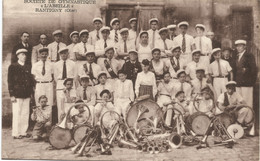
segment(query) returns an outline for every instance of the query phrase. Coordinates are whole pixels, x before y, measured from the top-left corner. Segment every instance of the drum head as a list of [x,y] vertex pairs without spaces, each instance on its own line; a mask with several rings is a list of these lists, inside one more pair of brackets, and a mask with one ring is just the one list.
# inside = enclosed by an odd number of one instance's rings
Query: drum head
[[49,139],[50,144],[54,147],[58,149],[60,149],[67,148],[69,145],[72,139],[71,131],[69,129],[65,129],[58,126],[56,126],[51,130],[50,134]]
[[226,113],[222,113],[218,115],[215,117],[219,118],[220,121],[225,127],[226,128],[230,125],[234,123],[235,123],[235,121],[232,116],[229,115],[231,114]]
[[129,127],[133,127],[137,120],[137,118],[139,110],[143,111],[147,111],[141,115],[140,118],[150,118],[152,119],[156,117],[158,118],[158,122],[159,122],[163,115],[163,111],[160,108],[158,104],[150,99],[146,100],[143,100],[136,103],[131,106],[128,111],[126,117],[126,123],[127,123]]
[[82,138],[87,134],[85,133],[89,133],[91,131],[91,127],[88,125],[82,125],[78,126],[74,129],[73,134],[73,140],[77,143],[81,142]]
[[253,109],[247,106],[248,107],[244,107],[237,111],[236,111],[235,115],[236,113],[236,118],[238,118],[240,114],[243,115],[244,115],[244,121],[242,122],[238,122],[243,125],[241,126],[250,126],[251,124],[254,120],[254,114]]
[[198,135],[203,135],[205,134],[210,123],[210,119],[207,115],[200,113],[195,113],[190,117],[192,117],[192,121],[191,126],[192,130]]
[[244,130],[242,126],[237,124],[234,124],[230,125],[227,129],[228,133],[232,136],[232,138],[238,139],[242,138],[244,134]]

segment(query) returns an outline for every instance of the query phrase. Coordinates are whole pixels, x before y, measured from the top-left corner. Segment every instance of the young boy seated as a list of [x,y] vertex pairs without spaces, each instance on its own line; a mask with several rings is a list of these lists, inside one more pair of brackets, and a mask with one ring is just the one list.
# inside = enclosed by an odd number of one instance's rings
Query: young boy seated
[[107,73],[104,71],[100,71],[98,74],[98,82],[99,82],[98,84],[94,86],[96,91],[96,94],[97,102],[100,102],[101,100],[100,93],[105,89],[109,90],[111,94],[111,97],[109,101],[112,101],[113,99],[113,92],[114,92],[113,88],[111,84],[107,82]]
[[40,105],[33,109],[33,113],[31,115],[31,119],[36,122],[33,129],[32,136],[34,140],[38,140],[42,138],[44,139],[48,139],[48,136],[51,129],[51,115],[52,111],[51,106],[47,105],[48,100],[46,96],[44,95],[43,95],[39,97],[38,101]]
[[65,87],[63,91],[63,98],[61,99],[62,103],[61,101],[61,106],[62,114],[67,113],[69,109],[73,104],[76,100],[76,91],[73,87],[73,78],[68,78],[63,82],[65,83],[63,83]]
[[[101,119],[104,113],[108,111],[115,111],[116,113],[115,108],[111,101],[110,103],[108,100],[109,100],[111,96],[110,97],[110,92],[107,90],[103,90],[100,94],[101,99],[102,97],[102,102],[96,104],[95,108],[94,109],[95,125],[98,124],[100,124]],[[109,128],[112,127],[115,122],[115,118],[118,116],[108,114],[107,113],[103,119],[103,122],[104,126]]]
[[[87,111],[87,107],[83,104],[84,102],[83,100],[78,100],[74,103],[80,105],[76,105],[75,108],[72,109],[70,113],[71,120],[73,124],[73,126],[82,124],[83,123],[89,118],[89,120],[87,121],[91,122],[90,114],[88,110]],[[80,104],[81,102],[82,104]]]

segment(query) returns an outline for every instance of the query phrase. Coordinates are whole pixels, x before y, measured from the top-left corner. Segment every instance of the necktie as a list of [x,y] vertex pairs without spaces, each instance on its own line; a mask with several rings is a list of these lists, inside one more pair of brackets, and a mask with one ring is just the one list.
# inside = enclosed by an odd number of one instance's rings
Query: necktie
[[85,54],[87,50],[86,47],[86,43],[84,43],[84,54]]
[[107,46],[106,40],[105,39],[104,48],[108,47]]
[[92,62],[89,66],[89,75],[91,79],[93,79],[93,75]]
[[127,45],[125,40],[124,43],[124,53],[127,53]]
[[164,49],[167,50],[168,50],[167,45],[165,41],[166,40],[163,40],[164,44]]
[[182,51],[185,52],[186,50],[186,44],[185,35],[183,34],[182,47]]
[[99,31],[97,29],[97,35],[96,36],[98,41],[100,39],[99,35]]
[[183,83],[181,83],[181,91],[183,91]]
[[118,40],[118,34],[116,29],[115,31],[115,41],[117,44]]
[[83,91],[83,100],[87,100],[86,92],[86,88],[84,88]]
[[155,31],[153,31],[152,46],[152,48],[154,48],[155,38]]
[[220,61],[219,60],[217,61],[218,65],[219,76],[222,76],[222,73],[220,65]]
[[43,62],[42,75],[45,75],[45,61],[43,61]]
[[179,70],[180,69],[179,60],[178,58],[177,60],[177,70]]
[[58,54],[59,48],[59,43],[57,43],[57,55],[56,60],[59,61],[60,59],[59,52]]
[[67,77],[66,63],[66,61],[64,61],[63,68],[62,79],[66,79]]

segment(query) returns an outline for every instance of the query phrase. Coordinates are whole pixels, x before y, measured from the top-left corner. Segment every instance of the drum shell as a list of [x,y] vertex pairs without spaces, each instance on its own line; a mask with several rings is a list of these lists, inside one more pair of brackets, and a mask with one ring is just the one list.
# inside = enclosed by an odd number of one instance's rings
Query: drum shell
[[69,129],[62,128],[58,126],[54,126],[51,130],[50,132],[49,141],[52,146],[58,149],[61,149],[69,147],[70,141],[71,143],[72,137],[71,130]]
[[218,118],[219,118],[220,121],[225,127],[226,128],[232,124],[236,123],[235,122],[235,118],[230,115],[229,113],[225,112],[222,113],[215,116]]
[[76,126],[73,130],[73,140],[77,143],[79,143],[86,134],[86,132],[87,128],[89,132],[92,128],[89,124],[84,124]]
[[210,119],[206,114],[199,112],[195,112],[195,113],[187,117],[186,122],[191,129],[195,132],[195,134],[199,135],[203,135],[205,134],[210,123]]

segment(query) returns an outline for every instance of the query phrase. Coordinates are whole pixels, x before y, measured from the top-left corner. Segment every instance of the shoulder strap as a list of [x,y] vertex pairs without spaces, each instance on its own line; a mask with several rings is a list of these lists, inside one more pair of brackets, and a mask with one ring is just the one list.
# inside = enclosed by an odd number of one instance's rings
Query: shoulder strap
[[224,92],[224,101],[223,105],[226,106],[228,106],[230,104],[228,98],[227,92]]
[[111,67],[107,60],[105,59],[104,61],[105,67],[112,78],[117,78],[117,76]]

